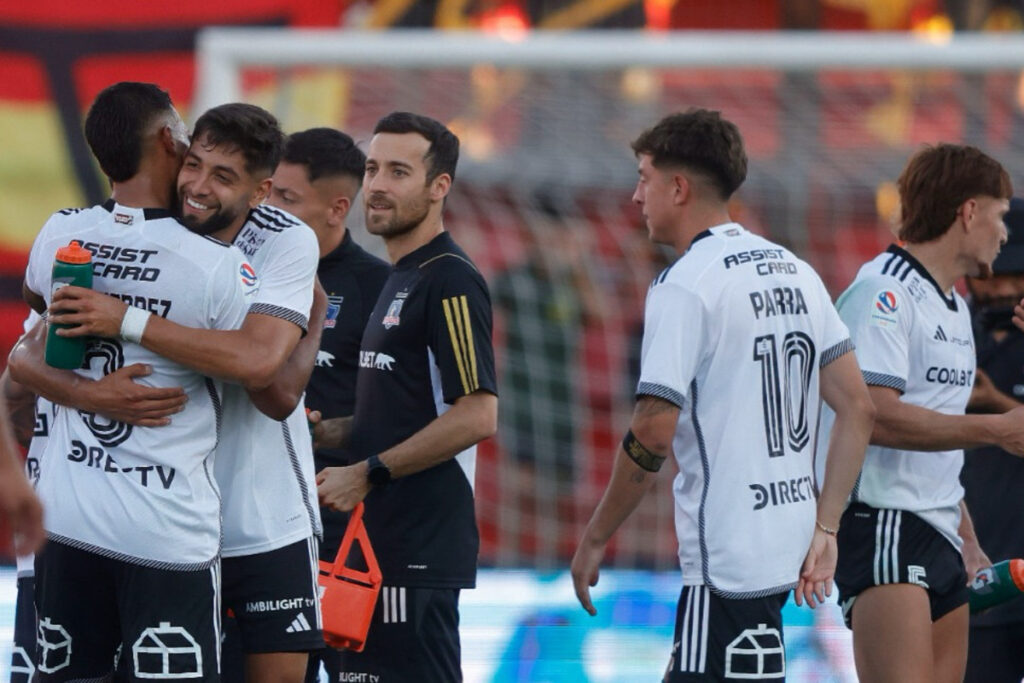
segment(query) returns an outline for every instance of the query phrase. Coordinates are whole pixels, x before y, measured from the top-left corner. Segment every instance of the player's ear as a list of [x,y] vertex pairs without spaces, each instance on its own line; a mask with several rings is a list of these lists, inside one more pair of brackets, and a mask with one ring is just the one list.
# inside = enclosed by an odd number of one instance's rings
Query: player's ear
[[963,220],[965,229],[969,230],[972,223],[977,213],[978,205],[976,198],[969,198],[962,203],[959,209],[958,213]]
[[676,205],[684,204],[689,198],[692,189],[690,180],[687,176],[681,173],[676,173],[672,175],[673,197],[673,203]]
[[160,129],[158,135],[158,143],[160,146],[167,154],[177,156],[178,152],[177,145],[174,134],[170,125],[163,125]]
[[432,201],[441,201],[446,197],[450,190],[452,182],[451,176],[446,173],[440,174],[430,182],[430,193]]
[[272,178],[269,176],[260,181],[249,200],[250,208],[254,208],[261,204],[269,198],[272,186]]
[[343,194],[339,194],[334,197],[329,206],[328,213],[328,224],[332,227],[344,224],[347,214],[351,207],[351,199],[347,196]]

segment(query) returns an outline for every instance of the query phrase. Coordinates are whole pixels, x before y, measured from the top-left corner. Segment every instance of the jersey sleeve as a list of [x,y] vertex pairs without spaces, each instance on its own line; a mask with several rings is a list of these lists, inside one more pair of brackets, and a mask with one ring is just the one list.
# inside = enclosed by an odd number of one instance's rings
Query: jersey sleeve
[[492,340],[492,310],[489,292],[481,275],[467,266],[450,269],[430,294],[427,314],[428,344],[440,373],[443,399],[448,405],[463,396],[482,390],[497,395],[497,388]]
[[831,298],[822,282],[818,278],[817,282],[820,296],[823,303],[822,310],[823,319],[822,334],[820,342],[821,354],[819,360],[819,367],[825,367],[843,355],[854,350],[854,345],[848,328],[831,302]]
[[258,274],[259,289],[248,312],[274,316],[293,322],[305,332],[308,327],[308,322],[313,296],[313,287],[319,260],[319,250],[315,235],[310,228],[303,225],[286,229],[272,247],[273,251],[262,265]]
[[856,345],[858,361],[865,381],[868,385],[882,386],[895,389],[901,393],[905,392],[909,369],[909,340],[912,323],[913,309],[910,297],[891,277],[873,277],[857,282],[840,297],[837,306],[840,316],[850,330],[852,342]]
[[29,290],[42,297],[49,303],[53,261],[55,253],[43,253],[49,251],[51,227],[55,219],[59,214],[54,214],[45,223],[34,241],[29,254],[29,259],[25,275],[25,283]]
[[252,269],[236,248],[232,247],[218,263],[207,284],[207,307],[205,318],[210,329],[231,330],[240,328],[250,307],[250,301],[255,295],[255,287],[251,275]]
[[682,408],[685,402],[700,359],[706,323],[706,313],[704,305],[696,294],[671,282],[656,284],[649,292],[646,301],[641,358],[640,378],[636,396],[645,395],[658,397]]

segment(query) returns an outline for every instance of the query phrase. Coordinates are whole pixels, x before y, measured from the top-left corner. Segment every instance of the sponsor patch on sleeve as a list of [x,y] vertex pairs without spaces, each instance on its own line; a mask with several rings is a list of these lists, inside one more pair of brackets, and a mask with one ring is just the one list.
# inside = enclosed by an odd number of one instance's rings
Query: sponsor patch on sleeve
[[871,324],[885,328],[898,325],[898,313],[902,304],[896,293],[892,290],[880,290],[873,298],[870,303],[870,310]]
[[252,265],[247,262],[243,262],[239,269],[240,280],[243,286],[243,291],[247,297],[258,291],[258,278],[255,270]]

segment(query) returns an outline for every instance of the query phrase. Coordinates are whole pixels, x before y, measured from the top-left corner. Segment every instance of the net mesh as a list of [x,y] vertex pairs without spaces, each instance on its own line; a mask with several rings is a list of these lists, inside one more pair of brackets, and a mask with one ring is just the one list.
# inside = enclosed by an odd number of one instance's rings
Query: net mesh
[[[858,267],[892,240],[890,228],[897,204],[894,182],[908,156],[922,143],[945,141],[978,144],[1014,172],[1021,167],[1020,74],[1012,70],[967,75],[954,70],[910,71],[640,68],[577,71],[514,69],[472,63],[463,68],[395,69],[311,64],[278,69],[246,68],[242,72],[243,98],[273,110],[289,132],[317,125],[335,126],[366,142],[377,119],[392,110],[411,110],[438,118],[459,134],[463,144],[458,176],[446,210],[445,225],[476,262],[490,283],[496,316],[496,349],[501,397],[499,434],[481,447],[477,473],[477,505],[482,537],[482,564],[494,566],[564,567],[607,481],[616,446],[629,423],[637,371],[644,296],[650,280],[672,258],[649,243],[631,196],[636,173],[628,142],[664,114],[694,106],[716,108],[740,127],[750,156],[750,176],[733,201],[732,214],[737,221],[788,246],[816,267],[835,296],[850,282]],[[676,565],[671,483],[676,470],[670,461],[652,491],[614,539],[607,560],[613,566],[667,568]],[[350,225],[361,243],[380,249],[361,229],[358,209]]]

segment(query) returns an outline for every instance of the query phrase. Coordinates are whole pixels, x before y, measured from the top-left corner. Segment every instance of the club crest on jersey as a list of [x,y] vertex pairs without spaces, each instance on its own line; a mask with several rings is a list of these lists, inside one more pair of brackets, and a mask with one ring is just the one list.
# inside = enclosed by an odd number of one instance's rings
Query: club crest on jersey
[[404,302],[404,298],[395,298],[390,304],[386,313],[382,321],[383,326],[387,329],[389,329],[400,324],[400,315]]
[[326,329],[331,329],[335,328],[341,305],[345,297],[336,295],[332,296],[330,295],[327,297],[328,303],[323,328]]
[[894,292],[890,290],[882,290],[876,294],[873,300],[871,314],[871,323],[880,327],[889,327],[897,324],[897,319],[896,314],[900,307],[899,302]]
[[240,267],[239,272],[243,285],[249,288],[255,287],[258,280],[255,270],[248,262],[244,262]]

